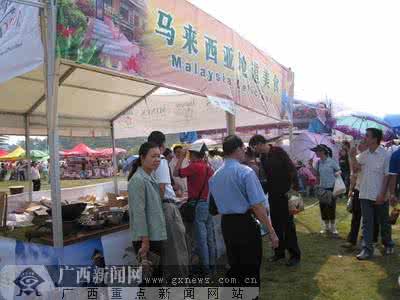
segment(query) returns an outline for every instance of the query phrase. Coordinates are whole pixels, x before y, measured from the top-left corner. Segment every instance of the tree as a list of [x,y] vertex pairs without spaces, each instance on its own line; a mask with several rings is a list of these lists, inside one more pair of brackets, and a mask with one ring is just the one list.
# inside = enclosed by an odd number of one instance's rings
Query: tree
[[0,136],[0,148],[3,149],[8,149],[9,143],[9,137],[7,136]]

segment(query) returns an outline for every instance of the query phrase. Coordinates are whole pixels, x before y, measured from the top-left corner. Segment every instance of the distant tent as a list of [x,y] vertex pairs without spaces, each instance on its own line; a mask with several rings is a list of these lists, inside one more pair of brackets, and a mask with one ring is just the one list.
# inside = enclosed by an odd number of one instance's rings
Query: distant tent
[[0,157],[0,161],[15,161],[21,159],[23,159],[25,156],[25,150],[22,148],[18,146],[15,150],[5,155]]
[[[101,157],[112,157],[113,153],[113,149],[111,148],[102,148],[98,149],[94,149],[99,152],[100,152],[98,156]],[[120,148],[115,148],[116,155],[126,154],[128,152],[124,149]]]
[[30,156],[33,162],[34,161],[40,161],[47,160],[49,158],[49,154],[46,152],[38,150],[31,150],[30,152]]
[[0,149],[0,157],[3,156],[7,155],[8,153],[6,150]]
[[66,157],[86,157],[93,156],[95,157],[100,155],[100,152],[93,149],[84,144],[78,144],[73,148],[69,150],[60,151],[60,155]]

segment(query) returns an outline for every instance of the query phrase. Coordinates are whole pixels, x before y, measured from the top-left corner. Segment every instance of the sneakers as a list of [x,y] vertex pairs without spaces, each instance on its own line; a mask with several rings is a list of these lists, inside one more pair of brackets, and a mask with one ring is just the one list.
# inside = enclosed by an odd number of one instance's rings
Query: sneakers
[[384,251],[384,255],[387,256],[393,255],[394,253],[394,247],[385,247]]
[[336,222],[335,220],[331,220],[330,223],[330,231],[334,236],[338,236],[339,234],[339,233],[336,227]]
[[356,256],[357,259],[361,261],[368,260],[370,260],[372,257],[373,256],[366,251],[367,250],[362,250],[361,253]]
[[330,228],[329,221],[322,220],[321,223],[321,229],[320,234],[325,234],[329,232],[330,230]]

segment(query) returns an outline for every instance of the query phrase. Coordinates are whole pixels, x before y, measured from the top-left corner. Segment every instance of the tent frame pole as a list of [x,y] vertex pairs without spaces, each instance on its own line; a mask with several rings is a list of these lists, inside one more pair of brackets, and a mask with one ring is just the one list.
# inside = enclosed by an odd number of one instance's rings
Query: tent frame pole
[[33,198],[32,176],[31,169],[32,162],[30,153],[31,149],[30,144],[30,119],[28,114],[24,114],[25,132],[25,147],[26,151],[27,169],[28,192],[29,194],[29,201],[32,202]]
[[110,123],[111,127],[111,131],[112,149],[112,155],[113,175],[113,181],[115,194],[117,195],[119,194],[118,181],[118,176],[117,178],[118,172],[118,165],[116,151],[116,145],[115,136],[114,123],[112,120]]
[[234,135],[236,132],[236,120],[235,115],[234,115],[230,113],[226,112],[227,130],[227,134],[230,135]]
[[57,4],[57,0],[52,0],[48,2],[46,9],[47,13],[47,40],[46,55],[47,59],[46,70],[46,87],[48,134],[48,140],[50,159],[50,164],[49,169],[51,176],[51,189],[52,211],[53,246],[57,248],[63,248],[63,234],[61,206],[61,190],[60,179],[59,156],[58,117],[58,92],[59,82],[60,62],[56,57],[56,53],[55,49],[56,45]]

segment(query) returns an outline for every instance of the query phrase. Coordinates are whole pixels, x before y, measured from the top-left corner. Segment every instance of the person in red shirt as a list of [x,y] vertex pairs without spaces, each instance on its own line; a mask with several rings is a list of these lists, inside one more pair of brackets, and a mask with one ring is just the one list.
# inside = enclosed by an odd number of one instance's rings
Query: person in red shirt
[[[206,148],[205,145],[201,147],[193,147],[190,149],[185,149],[183,154],[178,161],[174,170],[174,176],[183,178],[187,178],[188,191],[189,201],[196,201],[196,205],[194,227],[196,250],[201,262],[202,272],[205,274],[209,274],[213,272],[215,267],[216,254],[216,250],[214,232],[214,225],[212,217],[209,212],[209,206],[208,199],[209,189],[208,182],[214,173],[212,169],[205,160],[205,154]],[[188,167],[182,169],[182,163],[186,156],[188,150],[190,154],[190,162]]]

